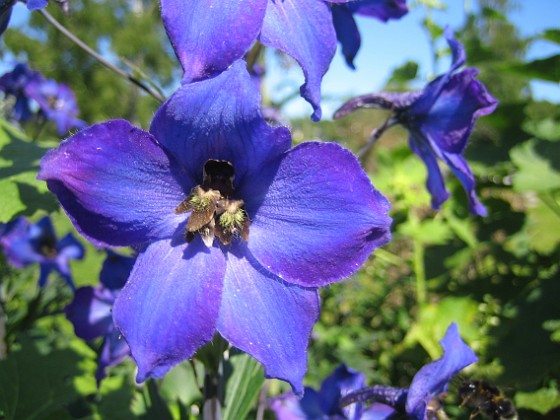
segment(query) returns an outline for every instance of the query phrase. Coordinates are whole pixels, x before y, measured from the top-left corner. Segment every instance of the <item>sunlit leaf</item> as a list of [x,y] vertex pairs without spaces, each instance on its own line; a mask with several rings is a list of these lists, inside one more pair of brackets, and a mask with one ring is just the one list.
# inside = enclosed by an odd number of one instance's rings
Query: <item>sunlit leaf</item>
[[48,149],[39,146],[31,142],[20,132],[3,120],[0,120],[0,195],[2,199],[0,203],[0,222],[6,222],[18,215],[32,215],[38,210],[52,211],[57,208],[56,201],[53,195],[49,193],[44,182],[36,180],[39,160]]
[[518,171],[513,175],[513,185],[515,190],[522,191],[535,191],[539,192],[552,190],[560,188],[560,168],[556,167],[558,161],[557,157],[560,156],[560,143],[543,143],[533,139],[522,144],[511,150],[510,155],[513,162],[518,167]]
[[222,413],[222,420],[233,420],[246,418],[254,403],[264,382],[264,376],[262,367],[255,359],[244,353],[235,352],[229,359],[233,370],[231,375],[227,381],[226,388],[225,407]]

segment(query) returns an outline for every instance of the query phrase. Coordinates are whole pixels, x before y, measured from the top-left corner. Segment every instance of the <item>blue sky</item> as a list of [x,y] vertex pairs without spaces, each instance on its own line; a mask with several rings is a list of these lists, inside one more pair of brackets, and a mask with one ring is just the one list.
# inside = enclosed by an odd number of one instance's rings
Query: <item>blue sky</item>
[[[328,119],[346,97],[379,91],[382,87],[394,68],[410,60],[419,62],[419,76],[426,81],[447,69],[448,62],[442,62],[440,68],[432,69],[429,39],[419,23],[424,17],[424,7],[413,7],[411,12],[398,21],[391,21],[385,24],[372,19],[360,18],[358,23],[362,37],[362,46],[355,62],[357,70],[353,71],[347,68],[339,51],[323,81],[323,116]],[[524,0],[518,2],[519,10],[511,13],[510,18],[518,27],[521,35],[525,37],[535,35],[546,29],[560,28],[560,0]],[[272,65],[267,76],[266,87],[271,96],[276,99],[281,98],[294,91],[304,80],[298,65],[288,71]],[[448,24],[453,28],[460,28],[466,20],[465,3],[475,8],[477,1],[453,0],[444,1],[448,9],[444,11],[434,11],[432,17],[440,25]],[[536,98],[560,102],[560,85],[554,83],[534,82],[531,87]],[[526,56],[528,60],[560,53],[560,46],[544,41],[537,41],[532,44]],[[311,107],[299,98],[289,102],[284,111],[290,117],[311,115]],[[414,3],[409,0],[408,4]]]

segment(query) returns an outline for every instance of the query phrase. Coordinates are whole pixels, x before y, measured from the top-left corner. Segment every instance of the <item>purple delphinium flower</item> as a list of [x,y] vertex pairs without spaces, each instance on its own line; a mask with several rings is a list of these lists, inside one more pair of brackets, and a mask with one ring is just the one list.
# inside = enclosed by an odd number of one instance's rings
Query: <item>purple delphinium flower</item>
[[440,396],[445,393],[453,376],[466,367],[478,361],[477,357],[473,351],[461,338],[456,324],[452,323],[448,328],[444,337],[440,342],[443,349],[443,356],[421,368],[414,377],[409,388],[396,388],[378,385],[353,392],[348,394],[341,399],[342,405],[348,405],[356,402],[377,401],[368,411],[368,419],[388,419],[399,415],[403,415],[412,420],[425,420],[436,418],[437,411],[442,410]]
[[[336,50],[337,39],[329,3],[359,3],[355,0],[333,0],[329,2],[321,0],[244,0],[228,2],[220,0],[162,0],[162,19],[171,42],[184,71],[183,84],[212,77],[228,68],[235,61],[243,57],[255,41],[279,50],[294,58],[302,68],[306,82],[300,87],[301,94],[313,107],[312,119],[317,121],[321,118],[320,97],[320,87],[322,78],[328,69]],[[360,6],[356,6],[361,13],[381,18],[386,12],[381,13],[371,0]]]
[[85,340],[92,340],[103,336],[103,342],[98,357],[98,366],[95,375],[98,385],[107,374],[107,368],[117,365],[130,354],[129,348],[114,325],[112,317],[112,307],[117,296],[126,282],[134,264],[136,258],[124,256],[108,250],[106,259],[103,264],[100,276],[100,285],[94,288],[90,286],[82,287],[77,290],[73,300],[65,309],[67,318],[72,322],[76,335]]
[[342,48],[342,52],[349,67],[355,69],[353,61],[361,45],[361,37],[354,16],[356,15],[375,18],[386,23],[390,19],[398,19],[405,15],[408,11],[406,4],[406,0],[354,0],[337,4],[332,4],[332,9],[333,22],[337,38],[340,43]]
[[3,91],[6,97],[13,96],[15,99],[15,104],[10,117],[17,121],[24,122],[30,119],[32,114],[29,104],[29,98],[25,90],[26,86],[32,82],[39,82],[45,79],[40,72],[29,69],[24,63],[18,63],[11,72],[6,73],[0,77],[0,90]]
[[266,376],[288,380],[298,395],[303,391],[302,381],[306,368],[306,347],[320,310],[317,288],[354,274],[372,251],[390,240],[389,202],[373,187],[353,154],[334,143],[309,142],[290,149],[291,137],[287,128],[267,126],[260,113],[260,95],[243,61],[238,61],[228,70],[211,79],[184,85],[157,111],[148,133],[120,119],[96,125],[75,134],[43,158],[38,178],[46,181],[80,232],[100,246],[134,246],[141,251],[129,279],[114,305],[114,321],[127,341],[138,367],[137,381],[163,376],[172,366],[188,358],[218,332],[234,346],[246,352],[264,365]]
[[25,92],[28,97],[34,99],[39,105],[41,111],[47,119],[56,123],[58,133],[62,135],[66,133],[73,127],[80,129],[88,126],[85,122],[76,118],[79,113],[76,97],[72,91],[67,85],[49,79],[47,80],[33,80],[25,86]]
[[454,39],[452,30],[446,29],[445,35],[452,51],[452,63],[449,71],[431,82],[421,91],[402,93],[383,93],[360,96],[347,102],[335,113],[334,118],[339,118],[350,113],[359,108],[379,108],[391,110],[394,114],[391,124],[400,123],[410,132],[409,144],[414,153],[423,160],[428,170],[427,187],[432,197],[432,205],[436,210],[449,198],[437,160],[438,158],[447,164],[459,179],[466,191],[471,213],[486,216],[486,210],[478,199],[475,189],[475,179],[465,159],[462,155],[477,118],[493,112],[499,102],[490,94],[482,83],[475,79],[478,72],[474,67],[457,71],[465,62],[465,52],[463,46]]
[[74,289],[74,286],[71,275],[69,263],[69,259],[82,259],[84,254],[84,248],[70,232],[59,241],[55,233],[49,216],[45,216],[33,225],[26,219],[22,217],[16,219],[5,225],[0,241],[8,261],[16,268],[20,268],[39,262],[40,268],[39,286],[43,287],[46,283],[49,273],[54,270],[59,273],[66,282]]
[[354,420],[369,418],[369,412],[377,407],[365,408],[361,402],[341,408],[339,403],[341,398],[350,393],[363,389],[365,385],[365,375],[347,367],[343,364],[334,370],[332,374],[323,381],[318,392],[310,387],[305,387],[304,397],[300,399],[294,392],[288,392],[278,397],[271,399],[270,406],[278,420],[309,420],[313,419]]

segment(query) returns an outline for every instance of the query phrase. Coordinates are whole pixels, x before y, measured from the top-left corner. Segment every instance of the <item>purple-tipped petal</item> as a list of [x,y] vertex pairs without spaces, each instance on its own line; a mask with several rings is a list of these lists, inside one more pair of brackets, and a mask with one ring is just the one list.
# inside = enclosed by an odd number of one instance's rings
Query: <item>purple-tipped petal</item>
[[183,82],[186,83],[209,78],[227,69],[234,61],[243,57],[257,37],[261,28],[266,8],[267,0],[240,0],[223,2],[223,0],[162,0],[162,20],[175,52],[184,70]]
[[479,72],[473,68],[468,68],[452,76],[441,90],[438,97],[419,127],[424,133],[444,151],[452,153],[462,153],[478,117],[489,114],[494,111],[498,103],[488,92],[482,83],[474,79]]
[[173,211],[194,184],[181,170],[174,160],[169,157],[150,134],[134,127],[124,120],[116,120],[96,125],[82,131],[61,143],[58,149],[49,151],[42,159],[38,179],[47,181],[47,186],[57,197],[79,232],[96,244],[102,246],[126,246],[171,237],[184,217],[176,216]]
[[212,79],[183,86],[157,111],[151,126],[150,131],[171,154],[179,159],[191,177],[201,183],[203,165],[209,159],[221,159],[230,161],[235,169],[235,182],[240,182],[248,171],[258,171],[264,162],[279,155],[290,147],[291,139],[289,131],[285,127],[271,128],[263,119],[260,112],[261,96],[246,68],[245,62],[239,60],[228,70]]
[[113,307],[113,317],[115,324],[126,340],[138,367],[137,381],[141,382],[150,377],[158,378],[163,376],[173,365],[193,356],[194,352],[213,337],[218,316],[222,282],[226,268],[223,253],[217,248],[206,248],[199,237],[188,245],[173,246],[169,240],[164,240],[153,243],[139,256],[127,283],[120,293]]
[[112,291],[105,289],[100,289],[87,286],[76,290],[73,301],[65,308],[66,317],[73,324],[75,333],[77,336],[85,340],[91,340],[105,335],[113,323],[111,314],[111,310],[115,297]]
[[389,241],[391,220],[387,214],[390,205],[384,196],[374,189],[355,156],[335,143],[310,142],[299,145],[285,154],[279,164],[271,164],[251,180],[252,195],[242,193],[251,222],[248,247],[256,258],[264,267],[287,281],[307,287],[322,286],[349,276],[356,272],[375,248],[383,245]]
[[448,384],[452,377],[465,367],[478,361],[477,356],[460,337],[457,324],[452,323],[449,327],[444,337],[440,342],[444,353],[441,358],[424,366],[414,377],[408,393],[406,405],[406,410],[407,414],[416,418],[421,419],[425,418],[426,406],[432,398],[447,390]]
[[281,1],[269,1],[264,19],[260,40],[263,44],[277,49],[287,54],[296,60],[302,68],[306,81],[301,88],[301,94],[313,107],[312,119],[317,122],[321,117],[320,101],[321,97],[320,88],[322,77],[327,71],[336,49],[336,35],[333,25],[331,12],[326,2],[314,0],[283,0]]
[[290,383],[296,394],[304,394],[302,381],[307,368],[307,347],[313,325],[317,321],[319,313],[319,298],[316,289],[307,289],[285,283],[269,273],[254,260],[243,244],[239,243],[237,249],[227,254],[228,258],[218,325],[219,333],[234,346],[244,351],[264,365],[266,377],[282,379]]
[[427,170],[427,177],[426,186],[432,198],[431,200],[431,204],[434,209],[440,209],[442,204],[449,198],[450,193],[446,190],[443,177],[440,170],[437,160],[436,155],[428,142],[421,138],[419,134],[411,133],[409,140],[409,145],[411,149],[416,155],[420,157],[426,166]]
[[333,5],[331,11],[332,11],[333,23],[338,41],[341,44],[342,52],[345,58],[347,64],[350,68],[355,69],[353,61],[361,45],[361,37],[358,28],[354,19],[352,11],[344,5]]

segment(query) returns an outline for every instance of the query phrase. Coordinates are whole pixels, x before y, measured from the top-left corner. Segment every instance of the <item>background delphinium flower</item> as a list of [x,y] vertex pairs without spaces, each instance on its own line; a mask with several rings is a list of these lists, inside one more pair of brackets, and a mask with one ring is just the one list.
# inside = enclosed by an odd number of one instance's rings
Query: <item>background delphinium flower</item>
[[114,321],[127,341],[138,367],[137,381],[164,375],[172,366],[188,358],[218,332],[234,346],[246,352],[264,365],[266,376],[287,380],[298,395],[303,391],[302,379],[306,370],[306,347],[320,310],[317,288],[354,274],[374,249],[390,241],[389,202],[373,187],[353,154],[334,143],[309,142],[290,149],[291,137],[287,128],[267,126],[260,113],[260,95],[243,61],[236,62],[230,69],[209,80],[183,85],[157,112],[148,133],[120,120],[95,125],[72,136],[42,159],[39,179],[45,180],[81,233],[97,245],[143,247],[129,280],[114,304]]
[[25,89],[27,85],[33,81],[41,82],[45,77],[37,71],[29,69],[26,64],[18,63],[11,72],[6,73],[0,77],[0,90],[3,91],[6,98],[13,97],[15,98],[15,104],[11,112],[10,118],[16,121],[24,122],[30,119],[32,115],[29,103],[29,97]]
[[342,52],[349,67],[355,68],[353,61],[361,45],[361,37],[354,16],[355,15],[366,17],[371,17],[386,22],[390,19],[398,19],[405,15],[408,11],[406,4],[406,0],[356,0],[352,1],[332,2],[331,9],[332,10],[333,22],[337,38],[341,45]]
[[471,213],[486,216],[486,210],[478,199],[475,189],[475,179],[463,154],[477,118],[493,112],[499,102],[490,94],[482,83],[475,79],[478,73],[476,68],[468,68],[457,71],[465,62],[465,52],[463,46],[455,39],[451,30],[447,28],[444,34],[452,50],[452,63],[448,72],[432,81],[421,91],[402,93],[384,93],[364,95],[350,100],[335,113],[334,118],[340,118],[360,108],[379,108],[391,110],[394,114],[387,126],[402,124],[410,133],[409,144],[414,153],[424,161],[428,171],[427,188],[431,195],[433,208],[438,209],[448,199],[449,194],[445,187],[443,177],[437,162],[438,158],[447,164],[459,179],[466,191]]
[[[336,51],[337,39],[329,3],[321,0],[286,0],[282,1],[266,0],[245,0],[233,2],[190,0],[162,0],[162,17],[166,30],[184,71],[183,82],[187,83],[208,78],[226,69],[236,60],[243,57],[256,40],[267,46],[280,50],[295,59],[302,68],[306,82],[300,87],[301,94],[313,107],[312,119],[316,121],[321,118],[320,97],[320,88],[322,77],[326,72]],[[363,7],[364,13],[371,15],[371,4]],[[330,3],[346,3],[350,0],[338,0]],[[377,11],[372,14],[379,18],[383,13]]]
[[39,286],[44,286],[51,271],[57,271],[69,285],[74,289],[69,263],[70,259],[82,259],[84,255],[84,249],[71,232],[58,241],[49,216],[45,216],[34,225],[21,216],[5,225],[3,234],[0,238],[0,243],[9,263],[15,267],[21,268],[37,262],[40,266]]
[[107,368],[118,364],[130,354],[128,346],[114,325],[112,317],[112,307],[117,296],[126,282],[134,264],[135,258],[121,255],[109,250],[100,274],[100,284],[96,287],[89,286],[78,288],[75,293],[73,301],[65,308],[67,318],[72,322],[76,335],[85,340],[93,340],[102,336],[103,342],[98,357],[98,366],[95,374],[98,385],[107,374]]
[[[478,361],[477,357],[473,351],[460,337],[457,324],[452,323],[448,328],[444,337],[440,342],[444,353],[441,358],[430,363],[421,368],[415,375],[409,388],[396,388],[379,385],[366,388],[348,394],[342,398],[342,406],[356,402],[377,401],[368,411],[368,419],[380,419],[391,418],[391,415],[406,415],[408,419],[425,420],[436,418],[437,410],[442,410],[440,396],[447,391],[449,383],[456,374],[466,367]],[[392,408],[392,414],[388,411]]]
[[75,96],[71,89],[65,84],[49,79],[42,80],[31,80],[25,87],[25,92],[28,97],[34,99],[39,105],[40,110],[45,118],[56,123],[58,133],[61,135],[65,134],[72,128],[76,128],[80,129],[86,127],[88,123],[76,118],[79,113],[77,101]]
[[341,408],[339,403],[341,398],[350,393],[365,388],[365,375],[347,367],[343,364],[336,368],[322,383],[319,392],[310,387],[305,387],[304,398],[300,398],[292,392],[288,392],[278,397],[270,399],[270,407],[274,412],[278,420],[302,420],[313,419],[356,420],[367,418],[369,409],[364,410],[364,406],[361,402]]

